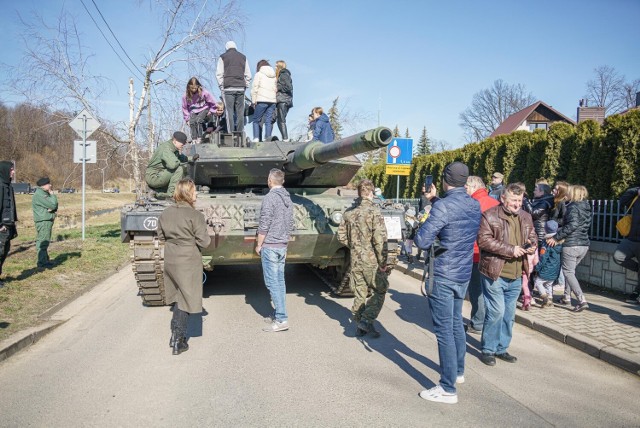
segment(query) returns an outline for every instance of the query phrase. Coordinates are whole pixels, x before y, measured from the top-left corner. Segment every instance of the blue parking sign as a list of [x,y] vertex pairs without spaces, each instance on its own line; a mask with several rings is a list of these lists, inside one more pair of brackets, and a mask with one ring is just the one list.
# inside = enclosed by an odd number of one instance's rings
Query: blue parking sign
[[409,138],[394,138],[391,143],[387,147],[387,165],[411,165],[413,154],[413,139]]

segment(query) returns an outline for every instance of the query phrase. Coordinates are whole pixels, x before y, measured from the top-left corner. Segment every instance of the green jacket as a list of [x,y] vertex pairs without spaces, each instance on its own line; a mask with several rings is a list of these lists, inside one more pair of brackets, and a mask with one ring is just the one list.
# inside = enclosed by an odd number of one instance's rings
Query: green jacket
[[37,188],[33,196],[32,202],[34,222],[49,221],[53,221],[56,216],[56,212],[58,208],[58,201],[56,196],[47,192],[41,188]]
[[154,175],[165,170],[170,170],[172,171],[178,168],[180,164],[188,161],[188,157],[180,153],[171,140],[169,140],[160,144],[152,156],[146,170],[146,175]]

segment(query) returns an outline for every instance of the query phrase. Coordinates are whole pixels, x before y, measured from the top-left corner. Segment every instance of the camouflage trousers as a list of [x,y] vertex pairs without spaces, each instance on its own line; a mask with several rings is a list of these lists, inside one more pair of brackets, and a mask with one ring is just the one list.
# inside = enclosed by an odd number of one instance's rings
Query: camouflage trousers
[[[386,272],[380,272],[377,266],[365,269],[353,269],[350,273],[350,286],[355,295],[352,310],[353,316],[355,321],[365,320],[369,322],[373,322],[379,314],[382,308],[385,298],[386,293],[389,287],[388,276]],[[372,295],[367,299],[369,291],[371,289]]]

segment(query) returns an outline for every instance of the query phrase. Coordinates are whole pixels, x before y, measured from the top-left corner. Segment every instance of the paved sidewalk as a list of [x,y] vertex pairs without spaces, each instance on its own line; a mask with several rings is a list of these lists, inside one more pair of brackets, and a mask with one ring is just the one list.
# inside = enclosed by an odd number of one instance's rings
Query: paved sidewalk
[[[640,376],[640,304],[625,303],[619,295],[592,288],[584,291],[590,308],[578,313],[572,312],[572,307],[557,304],[550,308],[533,307],[528,311],[521,310],[519,302],[516,314],[516,322],[534,329],[566,344]],[[423,272],[423,264],[419,262],[409,265],[404,261],[399,261],[397,271],[421,280]],[[561,296],[563,291],[555,291],[555,296]]]

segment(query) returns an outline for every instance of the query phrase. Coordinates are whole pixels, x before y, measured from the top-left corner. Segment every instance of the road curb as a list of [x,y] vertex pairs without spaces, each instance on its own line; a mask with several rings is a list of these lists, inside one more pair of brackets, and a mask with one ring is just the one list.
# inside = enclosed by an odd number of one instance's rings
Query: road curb
[[[590,338],[578,333],[568,331],[554,324],[547,321],[539,320],[534,316],[522,311],[517,311],[515,318],[516,323],[523,325],[554,339],[564,343],[591,356],[598,358],[608,363],[640,376],[640,357],[633,355],[621,350],[606,345],[594,339]],[[422,279],[422,269],[409,268],[403,264],[398,263],[395,270],[419,280]]]
[[21,350],[35,343],[56,328],[64,323],[64,321],[48,321],[38,326],[30,328],[26,330],[18,332],[6,339],[0,342],[0,362],[4,361]]
[[88,286],[50,308],[37,318],[43,321],[40,325],[17,332],[0,343],[0,362],[4,361],[21,350],[34,344],[43,337],[68,320],[71,316],[55,319],[55,315],[81,298],[88,295],[93,290],[113,276],[117,274],[130,265],[129,260],[117,266],[113,273],[107,277],[95,283]]

